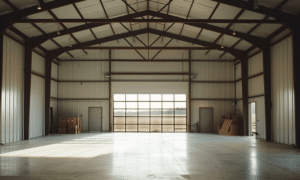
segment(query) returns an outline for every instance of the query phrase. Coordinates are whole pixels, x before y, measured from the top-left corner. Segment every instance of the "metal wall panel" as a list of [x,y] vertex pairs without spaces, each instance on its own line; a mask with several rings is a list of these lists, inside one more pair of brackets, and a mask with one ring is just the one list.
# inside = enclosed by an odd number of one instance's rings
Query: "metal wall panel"
[[260,75],[262,76],[258,76],[254,78],[248,80],[248,95],[249,97],[257,95],[261,95],[264,94],[264,75]]
[[271,82],[272,90],[272,140],[276,142],[287,144],[295,144],[295,113],[294,96],[293,61],[293,52],[292,37],[289,37],[271,48],[271,68],[272,78]]
[[256,55],[251,58],[248,59],[248,76],[256,75],[257,74],[263,72],[263,54],[262,52]]
[[58,65],[54,63],[52,63],[52,69],[50,70],[52,70],[51,74],[51,78],[58,79]]
[[2,95],[1,110],[1,122],[0,120],[1,142],[2,144],[9,143],[19,141],[23,139],[23,104],[24,74],[24,47],[6,36],[4,36],[3,63],[2,86],[2,90],[1,97]]
[[144,73],[148,72],[152,73],[159,72],[157,73],[168,72],[174,72],[178,73],[182,72],[188,72],[188,62],[112,62],[112,72],[140,72]]
[[242,81],[238,81],[236,84],[236,99],[242,99]]
[[192,81],[233,81],[234,79],[234,63],[232,62],[192,62],[192,75],[197,76],[194,78],[192,78]]
[[[216,130],[216,126],[221,120],[221,116],[225,115],[225,114],[229,113],[233,114],[235,111],[234,101],[192,101],[191,106],[192,110],[191,119],[191,125],[193,125],[198,122],[199,122],[199,108],[202,107],[213,107],[213,112],[214,126],[214,130]],[[194,128],[192,128],[192,131],[194,131]]]
[[33,52],[32,55],[32,72],[35,72],[36,73],[44,76],[45,74],[45,59],[39,55]]
[[58,94],[58,83],[52,80],[51,81],[51,97],[53,98],[57,98]]
[[109,63],[105,61],[85,62],[79,61],[81,62],[70,62],[64,61],[60,63],[58,72],[59,80],[108,80],[108,79],[104,77],[109,72],[108,69],[108,65]]
[[89,107],[102,107],[103,115],[102,122],[103,132],[108,132],[109,130],[109,101],[60,101],[59,99],[58,104],[58,117],[81,117],[83,124],[82,131],[87,133],[88,129],[88,113]]
[[108,82],[94,83],[89,83],[85,82],[81,83],[64,83],[60,82],[58,85],[58,98],[92,98],[90,99],[97,98],[109,98],[109,93],[108,88],[109,90],[109,84]]
[[229,99],[233,99],[235,98],[234,93],[234,83],[192,83],[192,98],[214,98]]
[[169,94],[188,94],[188,82],[112,82],[112,93],[140,93],[153,94],[157,93],[160,94],[164,93]]
[[38,137],[44,135],[45,131],[45,79],[35,75],[31,75],[31,87],[30,112],[29,133],[29,138],[33,138]]

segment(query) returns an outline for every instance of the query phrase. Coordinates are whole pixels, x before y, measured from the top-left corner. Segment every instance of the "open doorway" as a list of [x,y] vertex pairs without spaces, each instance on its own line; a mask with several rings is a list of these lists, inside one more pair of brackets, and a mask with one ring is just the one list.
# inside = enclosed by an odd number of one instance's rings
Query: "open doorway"
[[250,124],[250,132],[252,133],[250,133],[253,137],[253,135],[257,135],[257,121],[256,106],[256,102],[251,102],[249,108],[250,108],[249,112],[250,118],[249,116]]

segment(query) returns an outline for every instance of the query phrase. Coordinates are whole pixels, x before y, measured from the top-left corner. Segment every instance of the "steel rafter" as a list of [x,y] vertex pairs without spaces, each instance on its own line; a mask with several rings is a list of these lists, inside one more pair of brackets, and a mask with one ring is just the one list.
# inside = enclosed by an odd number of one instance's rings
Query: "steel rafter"
[[[103,4],[102,0],[99,0],[103,10],[107,19],[109,19],[109,17]],[[114,30],[111,24],[112,23],[109,24],[114,35],[116,35]],[[119,43],[119,41],[117,40],[118,45]]]
[[116,21],[112,19],[55,19],[57,20],[49,19],[18,19],[8,20],[9,23],[101,23],[127,23],[131,22],[136,23],[183,23],[189,24],[208,23],[236,23],[247,24],[251,23],[278,24],[282,24],[282,23],[276,20],[267,20],[247,19],[234,20],[232,19],[186,19],[177,18],[175,19],[148,19],[123,19]]
[[[251,29],[245,34],[248,35],[249,35],[261,25],[261,23],[256,24],[252,29]],[[279,10],[282,6],[288,2],[290,0],[283,0],[275,9],[275,10]],[[238,40],[235,44],[230,47],[233,48],[240,43],[243,39],[242,38]],[[264,17],[263,20],[265,20],[269,18],[270,16],[268,16],[268,15]],[[224,56],[227,53],[225,52],[219,56],[221,57],[220,58]],[[277,30],[279,30],[278,35],[282,29],[283,32],[282,27]],[[253,48],[253,46],[251,47],[248,49]],[[267,39],[269,39],[268,37]]]
[[[107,42],[112,41],[118,39],[130,37],[132,36],[132,33],[136,35],[148,33],[149,32],[153,34],[159,35],[163,33],[162,31],[151,29],[141,29],[143,30],[134,31],[130,33],[125,33],[114,36],[107,37],[83,43],[77,44],[71,47],[66,47],[50,51],[48,53],[53,55],[53,59],[62,53],[68,51],[88,46],[91,46],[99,43],[100,42]],[[185,37],[170,33],[165,33],[164,37],[165,36],[170,38],[179,39],[179,40],[197,44],[199,45],[217,49],[217,50],[226,51],[232,54],[238,58],[244,56],[245,52],[233,49],[226,47],[222,48],[218,45],[211,43],[199,40],[194,40],[193,38]]]
[[[237,20],[245,11],[245,9],[242,9],[235,17],[234,19]],[[224,36],[224,33],[221,33],[216,39],[213,43],[217,44],[216,43]],[[233,24],[234,23],[230,23],[226,28],[226,29],[230,29],[230,28]],[[210,50],[205,53],[207,54],[211,51]]]
[[[186,19],[188,19],[192,8],[194,3],[194,0],[192,0],[192,2],[190,6],[189,10],[187,14]],[[179,35],[181,35],[184,27],[185,25],[185,24],[184,22],[180,31]]]

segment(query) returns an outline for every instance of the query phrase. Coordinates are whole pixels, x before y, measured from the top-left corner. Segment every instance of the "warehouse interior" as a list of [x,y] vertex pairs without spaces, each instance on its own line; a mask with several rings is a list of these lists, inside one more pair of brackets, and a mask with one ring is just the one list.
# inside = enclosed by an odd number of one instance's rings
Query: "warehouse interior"
[[[300,3],[296,0],[78,0],[0,0],[0,72],[1,76],[0,163],[0,178],[33,179],[233,179],[272,179],[277,178],[300,179],[300,105],[300,82],[296,80],[300,73],[296,70],[300,63],[300,14]],[[61,118],[75,117],[80,119],[80,134],[61,134]],[[236,136],[218,135],[226,125],[224,119],[238,119]]]

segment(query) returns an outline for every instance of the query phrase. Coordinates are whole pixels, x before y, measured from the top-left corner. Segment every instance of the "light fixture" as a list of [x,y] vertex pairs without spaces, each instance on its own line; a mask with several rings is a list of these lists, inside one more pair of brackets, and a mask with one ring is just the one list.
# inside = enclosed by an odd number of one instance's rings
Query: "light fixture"
[[60,35],[60,27],[58,23],[58,28],[57,35]]
[[224,49],[223,43],[224,39],[224,36],[222,36],[222,43],[221,48]]
[[71,38],[72,38],[70,34],[69,39],[69,47],[72,47]]
[[103,77],[107,78],[110,78],[110,75],[106,75]]
[[235,24],[233,24],[233,33],[231,33],[235,36],[236,35],[235,28]]
[[42,9],[40,2],[38,2],[38,4],[37,9],[40,10]]
[[197,77],[193,75],[189,76],[192,78],[196,78]]

